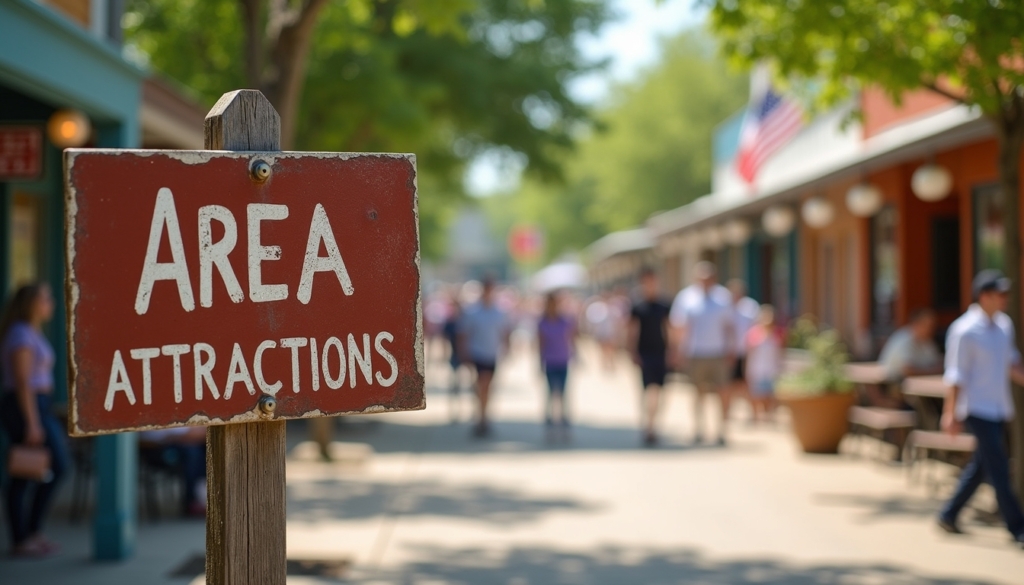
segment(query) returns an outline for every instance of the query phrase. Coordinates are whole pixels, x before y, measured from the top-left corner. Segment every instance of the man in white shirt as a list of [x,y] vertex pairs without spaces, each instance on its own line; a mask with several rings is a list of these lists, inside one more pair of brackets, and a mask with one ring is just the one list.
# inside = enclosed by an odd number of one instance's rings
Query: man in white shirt
[[721,392],[728,381],[728,369],[734,359],[736,346],[733,311],[727,296],[723,296],[719,291],[724,288],[716,284],[716,269],[710,262],[699,262],[693,269],[695,283],[681,291],[674,300],[669,317],[676,350],[675,354],[696,388],[695,403],[695,442],[703,442],[703,398],[710,393],[718,393],[721,401],[721,423],[719,429],[718,445],[724,445],[729,402],[728,394]]
[[1005,444],[1005,424],[1015,416],[1010,387],[1011,376],[1016,383],[1024,383],[1024,370],[1015,342],[1013,323],[1004,312],[1011,283],[998,270],[984,270],[977,275],[973,283],[975,303],[951,325],[948,335],[944,380],[949,388],[942,418],[942,427],[952,434],[960,433],[964,425],[976,437],[977,447],[970,463],[964,468],[956,492],[943,508],[938,519],[939,526],[948,533],[962,533],[956,522],[959,513],[986,478],[995,490],[999,508],[1009,530],[1019,545],[1024,547],[1024,515],[1010,483],[1008,457]]

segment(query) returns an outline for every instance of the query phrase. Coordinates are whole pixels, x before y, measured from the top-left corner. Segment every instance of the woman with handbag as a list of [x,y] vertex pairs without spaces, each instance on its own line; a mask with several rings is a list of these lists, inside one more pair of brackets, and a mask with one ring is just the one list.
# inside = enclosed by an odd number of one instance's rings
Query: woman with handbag
[[65,431],[51,411],[51,401],[54,384],[54,350],[42,332],[42,326],[52,318],[54,303],[49,285],[40,283],[19,288],[6,308],[0,327],[0,380],[2,384],[0,403],[0,424],[10,440],[9,479],[5,506],[12,539],[12,551],[15,556],[32,557],[45,556],[56,552],[57,545],[42,536],[42,526],[51,504],[58,484],[68,466],[68,454]]

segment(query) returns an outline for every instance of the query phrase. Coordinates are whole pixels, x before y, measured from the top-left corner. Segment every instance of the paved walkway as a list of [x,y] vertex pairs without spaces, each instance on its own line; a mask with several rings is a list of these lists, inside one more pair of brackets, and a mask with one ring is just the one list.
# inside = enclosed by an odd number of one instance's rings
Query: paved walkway
[[[591,352],[570,381],[575,426],[570,444],[547,444],[540,424],[540,379],[532,360],[522,354],[499,374],[496,437],[483,443],[469,440],[467,423],[449,424],[444,372],[439,366],[429,371],[428,411],[347,419],[337,434],[344,461],[329,466],[304,459],[300,426],[291,433],[293,458],[289,463],[289,558],[348,561],[342,581],[355,584],[466,585],[753,583],[782,584],[1012,584],[1024,580],[1024,552],[1013,547],[1003,529],[964,518],[971,536],[956,538],[938,533],[932,519],[941,501],[922,487],[909,487],[901,470],[866,458],[799,455],[785,428],[748,428],[740,411],[728,448],[689,446],[690,395],[682,385],[672,389],[665,418],[667,445],[654,450],[640,449],[637,428],[639,387],[624,361],[608,371]],[[0,583],[177,583],[202,583],[201,577],[170,578],[169,573],[203,549],[203,523],[179,521],[141,524],[137,557],[122,564],[98,564],[87,561],[87,530],[55,522],[54,533],[68,549],[61,557],[43,562],[0,561]],[[331,583],[331,578],[292,576],[288,583]],[[355,444],[372,445],[370,457]],[[471,405],[466,397],[461,406],[466,417]]]

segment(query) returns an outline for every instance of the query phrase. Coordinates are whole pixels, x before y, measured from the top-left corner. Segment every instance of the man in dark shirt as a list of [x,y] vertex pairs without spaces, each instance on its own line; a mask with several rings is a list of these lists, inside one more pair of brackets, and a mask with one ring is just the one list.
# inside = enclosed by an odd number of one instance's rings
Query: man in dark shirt
[[643,388],[643,411],[644,443],[650,447],[657,443],[656,420],[660,404],[661,389],[664,384],[667,370],[666,360],[667,352],[667,331],[670,306],[661,298],[658,277],[652,269],[645,269],[640,276],[642,299],[632,307],[630,326],[629,348],[635,362],[641,367]]

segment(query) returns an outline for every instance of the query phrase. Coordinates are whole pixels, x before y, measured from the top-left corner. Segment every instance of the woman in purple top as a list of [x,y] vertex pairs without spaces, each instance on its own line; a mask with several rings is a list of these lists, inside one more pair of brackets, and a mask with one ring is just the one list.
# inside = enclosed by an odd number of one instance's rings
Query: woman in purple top
[[54,386],[54,350],[41,331],[42,327],[53,316],[54,304],[50,287],[46,283],[20,287],[7,307],[0,325],[0,380],[2,384],[0,403],[0,423],[12,443],[33,446],[44,446],[50,451],[52,479],[44,483],[11,477],[6,494],[6,508],[14,556],[45,556],[56,551],[57,546],[42,535],[42,525],[55,493],[55,488],[68,466],[68,457],[64,431],[51,411],[51,396]]
[[559,426],[565,431],[568,427],[568,421],[565,400],[565,389],[568,371],[568,365],[573,353],[573,340],[575,336],[575,325],[569,318],[559,313],[558,306],[558,297],[554,292],[547,296],[544,312],[538,324],[538,342],[541,364],[548,382],[549,394],[546,406],[546,425],[550,428],[555,425],[554,411],[557,404]]

